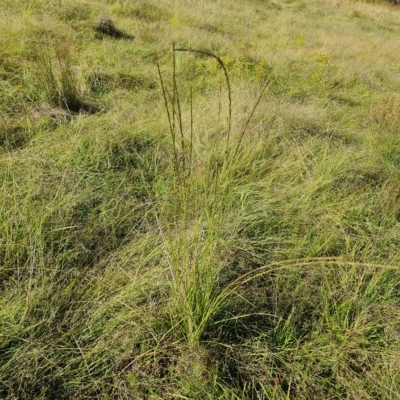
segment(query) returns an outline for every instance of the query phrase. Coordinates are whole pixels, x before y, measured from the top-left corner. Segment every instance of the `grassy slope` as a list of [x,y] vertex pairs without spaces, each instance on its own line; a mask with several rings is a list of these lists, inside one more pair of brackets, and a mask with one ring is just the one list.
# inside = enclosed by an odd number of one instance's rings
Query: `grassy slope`
[[[400,74],[399,9],[379,2],[296,0],[112,1],[3,1],[0,7],[0,228],[0,399],[136,399],[284,399],[395,399],[400,391],[399,247],[400,241]],[[176,64],[184,134],[183,149],[179,131],[175,155],[156,66],[157,60],[171,94],[172,45],[215,52],[226,63],[232,88],[232,128],[227,142],[228,104],[224,76],[216,61],[198,54],[176,53]],[[112,15],[119,29],[135,36],[135,40],[96,39],[92,23],[101,12]],[[271,81],[240,142],[240,136],[266,79]],[[193,131],[190,139],[190,87],[193,91]],[[66,102],[71,106],[85,112],[68,113]]]

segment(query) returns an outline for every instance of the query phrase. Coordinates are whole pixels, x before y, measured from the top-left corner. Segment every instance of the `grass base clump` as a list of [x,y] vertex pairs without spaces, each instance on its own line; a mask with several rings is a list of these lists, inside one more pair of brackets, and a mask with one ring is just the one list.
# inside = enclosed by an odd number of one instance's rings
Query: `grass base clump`
[[125,33],[116,27],[115,23],[112,18],[108,15],[100,15],[93,23],[94,27],[97,37],[101,38],[108,36],[117,39],[133,39],[133,36]]
[[72,113],[84,112],[89,113],[96,111],[96,107],[94,103],[85,99],[85,95],[80,82],[80,77],[78,77],[77,70],[73,65],[72,50],[69,45],[60,41],[56,40],[53,45],[45,44],[40,45],[40,48],[36,48],[34,55],[34,69],[33,74],[37,81],[37,89],[44,94],[45,99],[50,106],[54,107],[58,107]]

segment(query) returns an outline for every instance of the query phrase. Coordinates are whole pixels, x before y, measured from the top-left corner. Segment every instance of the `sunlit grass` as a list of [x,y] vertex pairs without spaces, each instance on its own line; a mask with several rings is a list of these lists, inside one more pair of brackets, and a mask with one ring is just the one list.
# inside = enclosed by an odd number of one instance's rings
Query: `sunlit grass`
[[[400,155],[398,7],[382,1],[217,1],[187,2],[182,0],[58,2],[5,0],[0,10],[0,399],[315,399],[394,399],[400,391],[399,368]],[[97,37],[93,23],[101,15],[108,15],[128,38]]]

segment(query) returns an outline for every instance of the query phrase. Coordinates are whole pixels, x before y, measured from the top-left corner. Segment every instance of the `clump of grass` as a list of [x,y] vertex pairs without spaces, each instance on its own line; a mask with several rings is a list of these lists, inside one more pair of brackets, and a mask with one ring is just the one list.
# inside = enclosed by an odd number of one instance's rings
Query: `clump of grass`
[[55,41],[51,44],[44,44],[35,50],[34,57],[35,64],[34,65],[35,70],[34,73],[37,76],[39,87],[43,92],[47,101],[51,106],[60,107],[70,112],[75,113],[81,111],[93,111],[96,107],[84,99],[84,95],[81,90],[77,74],[74,69],[70,45],[61,41]]
[[102,14],[94,21],[93,25],[97,35],[100,38],[108,36],[117,39],[134,39],[133,36],[125,33],[116,27],[115,23],[111,16]]
[[29,132],[27,128],[20,125],[15,124],[11,126],[0,127],[0,147],[11,151],[19,149],[23,147],[29,140],[30,136]]
[[[314,242],[310,236],[308,243],[315,246],[306,250],[298,241],[299,248],[287,256],[288,261],[272,262],[244,273],[225,273],[225,263],[221,257],[225,222],[235,203],[231,187],[237,187],[234,170],[245,167],[243,143],[256,108],[261,100],[259,96],[240,130],[233,132],[231,126],[231,95],[229,86],[227,129],[219,137],[220,148],[224,148],[218,168],[201,174],[193,166],[194,143],[193,120],[193,94],[189,93],[189,128],[185,131],[183,116],[183,102],[180,97],[174,56],[171,89],[167,88],[159,68],[160,78],[172,141],[175,178],[173,212],[166,221],[162,215],[157,217],[169,273],[172,301],[168,303],[171,333],[176,332],[192,348],[200,348],[204,339],[210,337],[215,346],[233,346],[232,354],[220,348],[225,367],[229,369],[227,381],[245,398],[256,398],[260,396],[307,396],[315,382],[311,378],[319,369],[329,376],[329,384],[318,384],[312,392],[316,396],[338,396],[345,391],[353,394],[348,376],[352,376],[352,364],[340,371],[336,370],[341,359],[349,360],[351,351],[343,352],[333,363],[313,365],[299,379],[297,367],[283,355],[302,343],[303,335],[307,335],[311,326],[323,326],[336,337],[353,330],[358,332],[359,324],[363,324],[366,332],[383,326],[384,322],[373,324],[362,312],[358,319],[356,302],[331,300],[332,281],[321,293],[321,302],[327,302],[326,313],[330,316],[323,322],[315,320],[318,307],[312,300],[313,294],[304,291],[306,283],[292,277],[303,269],[312,269],[315,279],[327,279],[329,269],[342,271],[348,280],[353,267],[362,269],[375,268],[397,271],[396,267],[347,262],[341,259],[347,248],[354,258],[354,250],[338,231],[335,237],[332,228],[327,236],[318,231]],[[322,157],[323,166],[318,174],[325,176],[317,178],[309,198],[316,196],[322,186],[342,180],[337,174],[344,171],[345,159],[340,159],[335,167],[327,164],[327,144],[320,149],[310,150],[314,157]],[[277,284],[279,275],[293,284],[292,290],[287,288],[282,293],[289,293],[295,289],[295,301],[285,306],[283,297],[263,300],[259,286],[277,296],[273,289],[268,289],[268,282]],[[364,340],[373,340],[361,333],[349,346],[356,347]],[[261,352],[260,364],[252,369],[250,359]],[[334,256],[329,258],[307,258],[319,253]],[[278,219],[274,229],[284,229],[285,222],[282,215],[280,228]],[[264,350],[264,346],[272,346],[280,355]],[[267,340],[254,332],[269,331]],[[372,371],[372,364],[365,364],[364,371]],[[274,301],[281,304],[278,308],[270,307]],[[365,291],[375,291],[375,283]],[[369,388],[362,388],[363,394],[370,393]],[[269,371],[267,375],[259,375],[261,370]],[[265,238],[257,237],[261,246]],[[256,343],[248,344],[247,336]],[[173,48],[176,51],[197,51]],[[234,137],[237,143],[229,146]],[[346,319],[339,329],[341,318]],[[257,253],[249,257],[257,260]],[[227,83],[229,78],[224,67]],[[334,154],[329,162],[333,164]],[[362,297],[358,291],[357,300]],[[364,285],[357,281],[354,285]],[[259,256],[257,263],[264,257]],[[295,256],[305,257],[299,260]]]
[[[219,234],[219,223],[218,214],[221,204],[218,200],[219,195],[217,178],[209,183],[209,187],[204,186],[204,181],[193,168],[193,136],[194,132],[193,119],[193,94],[190,90],[190,129],[189,138],[185,137],[182,105],[178,86],[176,66],[176,51],[181,51],[173,48],[173,55],[172,90],[166,87],[159,65],[158,68],[163,97],[171,135],[173,155],[175,195],[173,201],[173,226],[169,228],[169,222],[157,217],[161,236],[162,236],[169,270],[169,278],[172,298],[169,314],[171,327],[183,337],[190,347],[198,348],[201,338],[211,319],[219,306],[219,298],[216,284],[220,268],[216,263],[217,242]],[[229,79],[225,71],[229,93],[229,106],[228,129],[226,139],[228,142],[231,125],[231,105]],[[209,212],[205,215],[200,214],[206,203],[210,204]],[[189,209],[189,203],[192,197],[197,203],[194,209]],[[200,198],[194,199],[198,190],[204,193]],[[218,57],[211,55],[217,59],[224,65]]]
[[[230,189],[235,169],[233,165],[240,156],[241,145],[251,120],[269,82],[268,80],[264,86],[239,134],[234,137],[237,141],[235,145],[231,145],[232,125],[232,97],[230,81],[226,66],[221,58],[210,52],[202,50],[179,48],[173,47],[171,90],[167,88],[159,66],[158,70],[171,137],[173,154],[175,197],[175,203],[172,216],[173,226],[165,228],[164,224],[169,222],[158,219],[160,232],[163,238],[170,277],[172,295],[171,318],[171,325],[180,331],[190,346],[198,347],[204,333],[215,315],[223,305],[228,292],[234,292],[233,288],[222,290],[217,286],[222,265],[218,265],[219,240],[224,216],[230,212]],[[183,52],[194,53],[213,58],[219,63],[225,79],[227,95],[227,125],[219,140],[220,148],[224,147],[222,157],[217,166],[211,165],[201,170],[194,168],[194,147],[193,92],[190,88],[189,101],[189,120],[188,137],[185,136],[183,108],[177,75],[176,53]],[[219,157],[217,150],[211,157]],[[194,208],[190,205],[194,201]]]

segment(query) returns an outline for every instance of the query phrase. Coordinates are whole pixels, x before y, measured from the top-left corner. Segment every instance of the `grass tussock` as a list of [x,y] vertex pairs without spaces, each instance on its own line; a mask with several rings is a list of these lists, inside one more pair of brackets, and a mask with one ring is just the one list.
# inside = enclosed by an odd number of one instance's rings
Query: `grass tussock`
[[[149,1],[50,2],[40,1],[3,1],[0,7],[0,347],[0,399],[316,399],[395,399],[400,391],[399,366],[400,355],[399,252],[400,240],[399,75],[398,8],[383,1],[229,1],[225,2]],[[107,16],[108,28],[92,26],[98,15]]]

